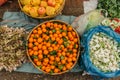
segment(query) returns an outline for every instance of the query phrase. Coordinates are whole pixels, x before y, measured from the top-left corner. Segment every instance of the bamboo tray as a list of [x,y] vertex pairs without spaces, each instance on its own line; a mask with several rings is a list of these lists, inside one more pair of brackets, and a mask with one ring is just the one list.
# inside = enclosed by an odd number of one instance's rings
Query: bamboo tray
[[27,16],[38,19],[48,19],[53,18],[60,14],[61,14],[61,12],[63,9],[65,4],[65,0],[63,0],[63,3],[62,3],[60,8],[57,10],[56,10],[54,15],[41,17],[34,17],[27,13],[22,10],[23,7],[20,1],[21,0],[18,0],[18,3],[22,12],[24,12]]
[[[27,55],[31,63],[40,71],[47,74],[53,75],[57,75],[65,73],[70,71],[76,64],[80,55],[80,39],[78,34],[76,30],[74,28],[72,29],[76,32],[78,39],[78,46],[77,59],[70,69],[59,73],[55,73],[51,74],[44,71],[36,66],[36,65],[32,60],[29,54],[28,49],[27,47]],[[35,29],[43,24],[47,23],[48,22],[52,22],[68,25],[66,26],[71,26],[65,22],[58,20],[49,20],[51,21],[47,21],[40,24],[33,28],[31,32],[29,34],[27,38],[27,42],[29,38],[34,29]],[[28,43],[25,45],[28,46]]]

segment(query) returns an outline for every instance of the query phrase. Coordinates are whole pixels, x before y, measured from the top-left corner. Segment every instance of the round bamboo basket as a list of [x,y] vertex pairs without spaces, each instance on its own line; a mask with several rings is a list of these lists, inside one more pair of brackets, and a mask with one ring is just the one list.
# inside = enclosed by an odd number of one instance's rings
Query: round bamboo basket
[[[28,49],[27,47],[27,55],[30,61],[35,67],[36,68],[40,71],[47,74],[53,75],[57,75],[65,73],[70,71],[76,64],[80,55],[80,38],[76,30],[74,28],[72,29],[76,32],[78,39],[78,43],[79,47],[78,45],[77,59],[76,61],[70,69],[59,73],[53,73],[51,74],[44,71],[36,66],[36,65],[32,60],[29,54]],[[31,32],[29,34],[27,38],[27,42],[29,38],[31,33],[32,33],[34,29],[35,29],[43,24],[47,23],[48,22],[53,22],[63,24],[67,24],[65,25],[72,26],[67,23],[63,21],[57,20],[49,20],[51,21],[47,21],[40,24],[33,28]],[[28,46],[28,43],[25,45]]]
[[20,1],[21,0],[18,0],[18,3],[22,12],[23,12],[30,17],[38,19],[48,19],[53,18],[60,14],[61,14],[61,12],[63,9],[65,4],[65,0],[63,0],[63,3],[62,3],[60,8],[57,10],[56,10],[54,15],[41,17],[34,17],[27,13],[23,11],[22,7],[23,9],[23,7]]

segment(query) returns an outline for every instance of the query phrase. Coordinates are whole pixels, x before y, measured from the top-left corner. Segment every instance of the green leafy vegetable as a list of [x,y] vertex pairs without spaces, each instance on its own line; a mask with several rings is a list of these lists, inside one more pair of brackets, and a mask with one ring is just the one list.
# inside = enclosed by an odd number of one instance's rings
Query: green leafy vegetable
[[120,0],[98,0],[98,4],[97,8],[100,9],[104,9],[108,11],[108,16],[113,18],[117,17],[120,18]]

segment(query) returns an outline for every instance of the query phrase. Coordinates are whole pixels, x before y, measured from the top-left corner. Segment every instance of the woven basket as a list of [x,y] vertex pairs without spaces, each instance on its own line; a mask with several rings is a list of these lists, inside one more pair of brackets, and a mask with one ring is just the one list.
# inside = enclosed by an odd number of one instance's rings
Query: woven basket
[[[76,32],[78,39],[78,46],[79,44],[78,49],[77,60],[76,61],[71,68],[71,69],[58,73],[54,73],[52,74],[48,73],[37,67],[35,63],[34,63],[29,55],[28,51],[28,47],[27,50],[27,55],[30,61],[30,63],[31,61],[33,65],[40,71],[47,74],[53,75],[57,75],[65,73],[71,70],[76,64],[80,55],[80,39],[78,34],[76,30],[74,28],[72,29]],[[34,29],[35,29],[43,24],[47,23],[48,22],[53,22],[58,23],[65,24],[69,26],[70,26],[70,25],[62,21],[58,20],[49,20],[51,21],[47,21],[40,24],[33,28],[31,32],[29,34],[27,38],[27,42],[29,38],[31,33],[32,33]],[[25,44],[28,45],[28,44],[29,43]]]
[[54,15],[41,17],[34,17],[27,13],[22,10],[22,5],[20,1],[21,0],[18,0],[18,3],[20,7],[22,12],[23,12],[27,15],[33,18],[40,19],[46,19],[53,18],[60,14],[61,14],[61,12],[63,9],[65,4],[65,0],[63,0],[63,3],[62,3],[60,8],[57,10],[56,10]]

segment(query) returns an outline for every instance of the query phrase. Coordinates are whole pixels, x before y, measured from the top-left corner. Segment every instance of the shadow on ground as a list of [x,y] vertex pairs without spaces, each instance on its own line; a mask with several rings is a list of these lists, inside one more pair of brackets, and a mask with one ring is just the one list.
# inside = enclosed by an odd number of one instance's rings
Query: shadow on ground
[[[78,73],[67,73],[60,75],[53,76],[44,74],[35,74],[27,73],[15,72],[9,73],[11,72],[1,71],[0,74],[0,80],[94,80],[92,76],[87,75],[85,76],[81,76],[81,73],[76,72]],[[102,79],[105,80],[120,80],[120,77],[112,79]],[[96,80],[98,80],[97,78]]]

